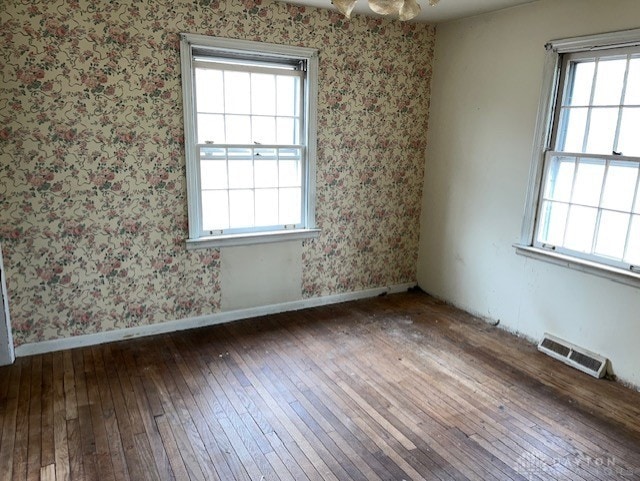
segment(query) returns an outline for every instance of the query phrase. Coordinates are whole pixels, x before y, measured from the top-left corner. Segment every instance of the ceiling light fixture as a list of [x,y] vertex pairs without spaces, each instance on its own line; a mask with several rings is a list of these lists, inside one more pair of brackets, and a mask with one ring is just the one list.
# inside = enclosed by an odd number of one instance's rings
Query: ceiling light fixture
[[[417,16],[422,9],[416,0],[368,0],[370,9],[377,13],[383,15],[397,15],[400,21],[405,21],[410,20]],[[345,17],[350,18],[353,10],[358,0],[331,0],[336,7]],[[429,5],[434,7],[440,0],[429,0]]]

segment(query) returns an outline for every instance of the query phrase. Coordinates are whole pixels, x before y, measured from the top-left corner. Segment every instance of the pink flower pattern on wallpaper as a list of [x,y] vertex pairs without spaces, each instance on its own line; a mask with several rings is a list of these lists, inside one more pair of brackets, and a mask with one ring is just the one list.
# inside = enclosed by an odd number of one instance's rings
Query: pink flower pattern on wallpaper
[[6,264],[15,342],[21,344],[209,314],[220,310],[219,261],[225,250],[186,251],[187,220],[179,46],[180,31],[318,48],[320,52],[320,85],[318,122],[317,222],[322,231],[320,238],[304,242],[302,296],[311,297],[413,281],[415,276],[434,31],[434,27],[359,16],[348,22],[335,12],[258,0],[31,1],[6,0],[0,22],[0,236]]

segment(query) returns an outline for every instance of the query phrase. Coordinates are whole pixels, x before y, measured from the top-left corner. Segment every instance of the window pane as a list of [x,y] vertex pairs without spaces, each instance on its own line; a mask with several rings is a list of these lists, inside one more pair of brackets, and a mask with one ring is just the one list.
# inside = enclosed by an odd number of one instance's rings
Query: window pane
[[634,58],[630,60],[627,81],[626,91],[624,105],[640,105],[640,58]]
[[251,102],[252,114],[267,115],[276,115],[276,87],[275,76],[270,74],[251,74]]
[[[286,48],[255,42],[255,51],[250,42],[227,40],[228,46],[221,46],[215,40],[209,41],[203,37],[187,35],[185,40],[193,44],[189,56],[185,58],[186,48],[180,51],[184,64],[189,59],[194,67],[184,72],[185,79],[193,88],[183,92],[185,111],[193,117],[185,123],[185,147],[193,152],[187,152],[187,185],[197,190],[189,198],[190,236],[211,236],[263,232],[267,230],[281,231],[292,224],[299,227],[306,218],[305,205],[315,205],[306,197],[307,191],[315,192],[315,178],[302,179],[308,169],[315,171],[315,149],[306,156],[307,146],[303,144],[311,134],[304,107],[306,99],[315,106],[315,99],[307,97],[316,93],[317,62],[309,58],[307,49]],[[309,158],[314,164],[308,167]]]
[[280,189],[279,194],[279,220],[281,224],[299,224],[301,221],[301,188],[288,188],[286,189]]
[[253,161],[239,160],[229,161],[228,170],[229,168],[229,188],[253,188]]
[[229,229],[229,224],[228,195],[226,190],[222,191],[202,191],[202,209],[203,231],[211,231]]
[[627,61],[624,57],[623,59],[607,60],[601,60],[598,64],[597,78],[594,96],[593,105],[620,105],[621,101],[623,84]]
[[640,266],[640,216],[633,215],[629,234],[629,238],[625,256],[624,261],[636,266]]
[[239,228],[254,227],[254,192],[251,190],[233,190],[229,192],[230,228]]
[[554,202],[544,201],[542,204],[539,227],[537,236],[538,242],[559,246],[563,245],[564,234],[568,212],[568,205]]
[[590,153],[603,154],[611,155],[613,150],[619,110],[618,108],[596,108],[591,111],[591,117],[586,151]]
[[276,144],[276,126],[274,117],[252,117],[253,141],[262,144]]
[[583,146],[586,127],[588,108],[573,108],[571,109],[563,109],[560,120],[559,127],[557,145],[557,150],[569,152],[583,152]]
[[628,226],[629,226],[629,215],[608,211],[602,211],[595,251],[595,253],[601,255],[621,260],[623,256]]
[[626,156],[640,156],[640,133],[639,129],[640,123],[640,108],[624,108],[622,116],[619,139],[617,149],[617,151]]
[[227,149],[223,147],[213,146],[200,147],[200,161],[209,160],[226,160],[226,155]]
[[222,115],[204,114],[198,114],[197,117],[198,143],[203,144],[209,142],[213,142],[219,144],[225,143],[225,137],[224,118]]
[[297,77],[289,76],[277,76],[277,115],[282,116],[292,116],[299,115],[297,102],[298,103],[299,98],[298,94],[299,84],[299,80]]
[[226,118],[226,143],[233,144],[251,144],[251,121],[249,116],[227,115]]
[[[546,156],[545,169],[536,221],[535,242],[556,245],[575,252],[577,256],[616,266],[623,260],[640,264],[640,197],[637,192],[640,181],[640,162],[634,157],[640,157],[640,52],[636,48],[633,54],[624,54],[619,50],[569,53],[565,74],[566,82],[561,91],[560,107],[553,134],[555,150],[562,152],[555,157]],[[568,152],[586,152],[573,155]],[[631,157],[633,161],[622,160]]]
[[282,187],[296,187],[301,186],[301,181],[300,162],[296,160],[283,160],[281,159],[279,163],[279,185]]
[[568,202],[570,202],[575,168],[575,159],[567,157],[552,157],[545,188],[544,198]]
[[224,91],[225,109],[226,113],[246,114],[250,114],[250,74],[247,72],[242,72],[224,71]]
[[272,226],[278,224],[278,189],[260,189],[255,191],[256,200],[255,207],[256,226]]
[[603,195],[602,203],[602,207],[615,210],[630,211],[634,196],[638,171],[638,163],[611,161],[607,173]]
[[572,202],[585,205],[598,206],[600,198],[605,166],[604,161],[598,160],[593,160],[581,159],[578,165],[573,191]]
[[278,164],[277,160],[256,160],[255,165],[255,185],[257,188],[272,187],[278,187]]
[[291,117],[280,117],[276,119],[277,121],[277,141],[279,144],[292,145],[298,143],[298,131],[297,122]]
[[228,156],[229,160],[253,160],[253,156],[252,149],[248,148],[228,148]]
[[214,161],[206,160],[201,162],[201,185],[202,189],[227,189],[227,174],[226,161]]
[[209,69],[195,69],[196,81],[196,93],[197,111],[203,113],[224,113],[223,90],[223,75],[222,71]]
[[586,106],[590,104],[592,85],[595,66],[595,62],[592,61],[573,63],[573,82],[568,89],[565,101],[562,105],[582,106]]
[[597,214],[597,209],[593,208],[578,206],[574,205],[570,207],[565,236],[564,245],[566,248],[586,253],[591,253]]

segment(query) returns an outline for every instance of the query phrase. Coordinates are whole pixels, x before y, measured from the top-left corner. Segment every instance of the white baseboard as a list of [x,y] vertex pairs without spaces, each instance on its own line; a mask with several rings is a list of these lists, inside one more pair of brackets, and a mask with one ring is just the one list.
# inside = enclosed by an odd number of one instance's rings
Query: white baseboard
[[384,294],[389,294],[403,292],[415,286],[416,282],[391,286],[307,299],[251,308],[216,313],[208,315],[142,326],[109,331],[20,345],[15,350],[15,356],[20,357],[88,346],[123,340],[220,324],[238,320],[326,305],[349,301],[374,297]]

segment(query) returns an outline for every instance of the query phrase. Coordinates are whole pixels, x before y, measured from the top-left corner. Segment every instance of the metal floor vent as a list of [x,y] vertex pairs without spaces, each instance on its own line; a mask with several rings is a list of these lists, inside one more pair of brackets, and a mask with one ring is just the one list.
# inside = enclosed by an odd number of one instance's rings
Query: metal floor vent
[[588,374],[599,379],[606,374],[607,359],[603,357],[546,333],[537,348],[548,355]]

